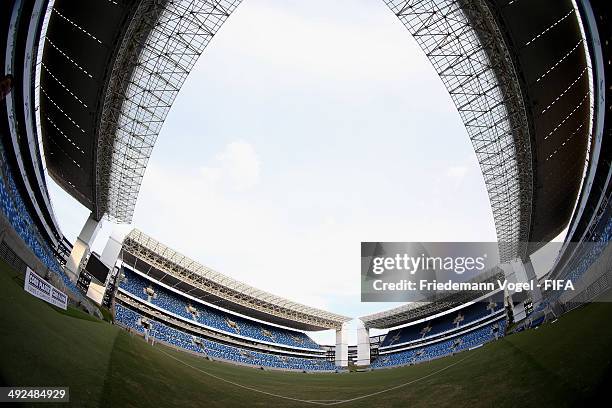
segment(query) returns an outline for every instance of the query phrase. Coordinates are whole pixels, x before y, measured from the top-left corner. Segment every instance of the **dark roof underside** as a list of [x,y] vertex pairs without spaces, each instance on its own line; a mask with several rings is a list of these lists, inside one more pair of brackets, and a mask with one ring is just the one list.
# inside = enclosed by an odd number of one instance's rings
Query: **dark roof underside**
[[[489,0],[496,15],[515,63],[531,124],[534,177],[530,242],[546,242],[557,236],[566,226],[570,219],[582,178],[588,143],[590,114],[589,81],[585,48],[576,14],[570,0],[542,0],[534,1],[520,0],[512,2],[505,0]],[[536,244],[529,252],[538,249]]]
[[41,70],[41,117],[42,135],[48,171],[55,181],[90,210],[94,210],[95,203],[97,132],[98,118],[109,73],[113,66],[114,57],[133,8],[134,0],[109,1],[102,0],[75,1],[71,0],[56,0],[49,22]]

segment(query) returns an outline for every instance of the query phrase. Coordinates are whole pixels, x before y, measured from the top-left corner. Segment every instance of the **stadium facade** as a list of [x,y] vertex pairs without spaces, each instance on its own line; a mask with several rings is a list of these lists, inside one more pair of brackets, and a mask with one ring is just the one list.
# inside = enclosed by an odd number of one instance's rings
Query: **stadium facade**
[[[147,338],[214,359],[259,367],[307,371],[332,371],[349,365],[346,325],[350,318],[299,304],[259,290],[205,267],[135,229],[126,238],[112,236],[101,256],[89,252],[103,218],[129,224],[150,155],[166,116],[183,84],[204,49],[241,1],[226,0],[178,1],[129,0],[76,2],[67,0],[10,0],[0,3],[0,42],[5,60],[3,80],[9,90],[0,100],[0,256],[20,272],[30,268],[69,295],[71,303],[97,313],[96,303],[112,308],[116,323]],[[610,238],[612,234],[612,162],[610,61],[612,36],[610,4],[603,0],[388,0],[384,1],[419,44],[448,91],[462,119],[479,162],[492,207],[502,261],[509,265],[498,273],[509,279],[537,279],[529,256],[567,228],[565,243],[546,278],[573,280],[579,289],[574,292],[510,293],[496,290],[453,296],[434,303],[414,303],[360,318],[354,364],[376,368],[418,363],[482,345],[506,334],[510,317],[526,326],[536,325],[549,315],[562,313],[612,287]],[[69,242],[62,233],[46,186],[50,178],[92,212],[76,242]],[[306,332],[336,329],[336,345],[317,345]],[[370,337],[371,328],[389,329],[387,336]]]

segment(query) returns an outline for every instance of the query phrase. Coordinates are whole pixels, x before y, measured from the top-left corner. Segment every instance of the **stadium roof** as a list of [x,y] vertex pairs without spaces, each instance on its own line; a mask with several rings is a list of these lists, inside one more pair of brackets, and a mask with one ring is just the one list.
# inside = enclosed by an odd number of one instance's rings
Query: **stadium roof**
[[[592,107],[591,74],[579,18],[572,0],[385,0],[426,54],[447,89],[463,121],[481,167],[492,208],[502,260],[524,257],[538,248],[538,243],[527,249],[526,242],[546,242],[560,233],[570,220],[583,176],[591,132]],[[241,1],[95,0],[84,2],[57,0],[50,17],[43,55],[41,79],[41,124],[48,171],[56,181],[100,218],[104,213],[119,221],[130,222],[144,172],[158,134],[174,99],[202,51]]]
[[506,261],[525,256],[538,249],[540,243],[528,247],[527,242],[546,242],[558,235],[569,222],[582,179],[591,131],[590,124],[592,120],[589,60],[580,26],[580,18],[571,0],[514,0],[386,0],[387,4],[407,28],[428,57],[447,89],[464,123],[481,167],[493,212],[502,260]]
[[352,318],[297,303],[255,288],[208,268],[162,244],[135,228],[125,239],[123,245],[123,260],[129,265],[138,266],[139,270],[156,278],[193,296],[245,315],[301,330],[320,330],[337,328]]
[[578,1],[582,13],[585,30],[588,34],[593,69],[596,119],[588,172],[582,187],[580,200],[569,228],[564,245],[549,276],[550,279],[558,279],[570,273],[577,262],[582,258],[578,255],[583,246],[575,244],[592,241],[597,236],[598,224],[607,220],[612,194],[612,111],[609,107],[612,100],[612,88],[609,84],[612,77],[612,66],[609,62],[612,58],[612,42],[607,39],[612,38],[612,22],[611,4],[608,0]]
[[572,0],[550,0],[528,1],[487,0],[494,15],[505,42],[510,49],[525,104],[526,113],[529,120],[532,147],[533,175],[532,209],[530,217],[529,240],[532,244],[527,253],[533,253],[541,244],[549,241],[562,232],[571,218],[583,178],[585,167],[590,159],[590,139],[592,135],[593,111],[593,81],[590,57],[583,33],[581,17]]
[[240,0],[171,1],[167,0],[90,0],[86,1],[56,0],[50,15],[43,53],[40,84],[41,102],[41,126],[48,171],[55,181],[99,218],[105,214],[120,222],[130,222],[146,166],[157,137],[178,92],[202,52]]

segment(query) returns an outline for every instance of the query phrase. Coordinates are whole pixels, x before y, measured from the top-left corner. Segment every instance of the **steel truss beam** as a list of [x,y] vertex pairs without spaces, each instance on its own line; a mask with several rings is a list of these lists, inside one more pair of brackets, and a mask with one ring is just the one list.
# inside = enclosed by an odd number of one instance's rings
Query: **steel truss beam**
[[483,0],[384,0],[387,5],[407,28],[430,61],[447,89],[461,117],[478,159],[491,203],[502,262],[526,256],[531,220],[533,181],[531,146],[528,121],[517,75],[509,53],[493,15]]
[[163,123],[178,93],[197,60],[212,38],[242,0],[142,0],[137,8],[120,45],[107,87],[98,127],[99,134],[96,158],[96,215],[99,219],[105,214],[111,219],[125,223],[131,222],[136,201],[148,160]]

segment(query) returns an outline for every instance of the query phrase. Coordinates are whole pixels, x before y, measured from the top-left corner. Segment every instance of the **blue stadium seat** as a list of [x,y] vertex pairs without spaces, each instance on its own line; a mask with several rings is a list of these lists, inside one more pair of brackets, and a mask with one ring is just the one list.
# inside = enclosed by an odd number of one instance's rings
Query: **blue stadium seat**
[[78,297],[82,298],[81,294],[74,283],[68,277],[59,264],[53,252],[47,243],[42,238],[17,188],[4,152],[0,146],[0,169],[2,174],[0,176],[0,206],[3,213],[15,231],[41,261],[45,265],[62,280],[66,287]]

